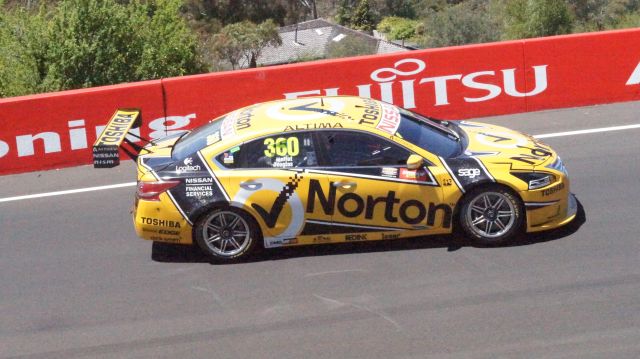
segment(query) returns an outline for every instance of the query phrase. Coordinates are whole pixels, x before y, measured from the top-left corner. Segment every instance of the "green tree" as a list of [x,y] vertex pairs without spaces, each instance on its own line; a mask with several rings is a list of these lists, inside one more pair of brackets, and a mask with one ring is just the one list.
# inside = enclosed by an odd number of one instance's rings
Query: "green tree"
[[54,4],[42,4],[39,12],[27,11],[25,7],[17,6],[1,13],[0,41],[3,51],[0,55],[0,95],[7,96],[44,91],[53,91],[134,81],[196,73],[203,70],[196,48],[197,40],[195,35],[187,26],[180,13],[181,0],[130,1],[108,0],[62,0]]
[[[495,1],[473,0],[469,0],[452,6],[447,7],[437,12],[431,12],[429,16],[423,21],[424,33],[419,42],[424,46],[429,47],[438,47],[495,41],[500,39],[501,31],[498,13]],[[483,16],[478,16],[478,14],[483,14]]]
[[573,20],[566,2],[563,0],[512,0],[506,2],[505,15],[505,37],[510,39],[529,38],[556,35],[570,33],[572,29]]
[[416,9],[416,16],[420,19],[425,19],[431,16],[435,12],[441,11],[453,5],[446,0],[417,0],[417,4],[413,7]]
[[223,25],[227,25],[247,20],[256,23],[260,23],[270,18],[279,25],[292,24],[302,21],[308,16],[315,18],[317,11],[316,0],[271,0],[267,1],[245,0],[183,0],[183,9],[188,18],[198,23],[198,27],[202,27],[202,23],[212,22],[219,22]]
[[418,21],[405,18],[397,17],[385,17],[377,26],[377,30],[382,33],[386,34],[390,40],[402,40],[403,44],[405,40],[413,39],[416,35],[416,29],[419,23]]
[[633,20],[629,24],[627,20],[639,15],[640,1],[636,0],[568,0],[569,6],[573,12],[575,19],[575,32],[595,31],[623,27],[633,27]]
[[354,0],[341,0],[336,13],[335,19],[338,24],[345,26],[350,26],[352,22],[353,14],[353,8],[355,4]]
[[[22,7],[0,12],[0,62],[0,97],[6,97],[24,95],[41,91],[41,84],[45,66],[44,55],[47,45],[47,33],[46,20],[44,14],[44,7],[41,11],[32,14]],[[0,0],[0,9],[3,5]]]
[[512,1],[508,0],[503,0],[504,6],[503,13],[504,11],[504,29],[502,37],[505,39],[512,39],[524,37],[525,32],[526,34],[527,20],[527,0],[516,0]]
[[136,70],[136,75],[142,79],[178,76],[205,71],[203,66],[197,59],[197,41],[196,37],[179,16],[181,4],[181,0],[158,0],[156,5],[151,4],[147,5],[147,13],[152,12],[152,16],[147,18],[146,25],[139,34],[142,38],[142,53],[139,65]]
[[528,1],[527,12],[529,16],[526,29],[527,31],[527,37],[537,37],[553,35],[566,34],[571,32],[572,24],[572,19],[568,8],[564,0],[540,0],[536,1]]
[[398,17],[414,19],[417,16],[416,12],[417,0],[384,0],[384,10],[385,15],[389,15],[394,17]]
[[0,50],[0,85],[0,97],[15,96],[31,92],[35,92],[38,83],[37,72],[34,59],[30,57],[28,53],[22,49],[20,42],[16,39],[15,32],[25,31],[15,23],[15,18],[8,13],[0,12]]
[[128,6],[119,4],[113,0],[63,0],[59,5],[53,17],[49,39],[50,43],[46,56],[48,67],[43,86],[48,90],[69,89],[125,82],[139,79],[134,73],[141,60],[143,43],[138,31],[145,23],[139,4]]
[[635,12],[633,13],[629,13],[624,15],[619,18],[615,26],[615,28],[629,28],[640,27],[640,12]]
[[267,20],[258,25],[246,20],[245,21],[225,26],[219,34],[214,35],[212,43],[213,50],[219,58],[228,61],[234,70],[244,62],[249,67],[256,67],[256,61],[266,46],[277,46],[282,44],[277,25],[271,20]]
[[232,69],[236,69],[239,65],[244,55],[243,50],[245,41],[244,37],[245,28],[242,23],[236,23],[225,26],[220,33],[213,35],[211,46],[213,48],[213,52],[219,59],[228,61],[231,65]]
[[368,0],[359,0],[358,4],[353,14],[351,21],[351,26],[356,29],[365,31],[370,33],[375,27],[375,22],[373,13]]
[[251,41],[249,49],[247,51],[247,57],[250,67],[256,67],[256,61],[264,49],[269,46],[278,46],[282,45],[282,40],[279,34],[277,25],[270,19],[269,19],[256,26],[255,34]]

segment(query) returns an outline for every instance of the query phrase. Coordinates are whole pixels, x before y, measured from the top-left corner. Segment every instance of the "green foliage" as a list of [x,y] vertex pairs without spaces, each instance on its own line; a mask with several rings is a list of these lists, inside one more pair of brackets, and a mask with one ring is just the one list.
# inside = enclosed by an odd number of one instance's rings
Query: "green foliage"
[[134,1],[128,2],[113,0],[61,0],[55,7],[50,6],[50,11],[43,5],[36,14],[19,7],[4,12],[1,16],[3,25],[0,30],[0,41],[3,50],[0,56],[0,96],[10,96],[42,91],[52,91],[95,86],[197,73],[204,69],[196,53],[197,37],[187,26],[179,11],[182,2],[178,0]]
[[604,29],[604,9],[611,0],[568,0],[569,6],[572,8],[577,27],[580,28],[588,26],[594,29]]
[[40,67],[42,66],[40,46],[44,45],[41,35],[45,30],[41,15],[36,15],[30,19],[30,15],[23,9],[10,12],[0,12],[0,60],[0,97],[8,97],[40,92],[41,74]]
[[140,63],[136,70],[136,75],[142,79],[178,76],[200,72],[204,70],[203,65],[197,60],[197,41],[195,36],[178,15],[181,4],[180,0],[158,0],[156,7],[149,6],[146,10],[153,10],[153,16],[146,22],[145,27],[141,28],[142,46],[142,54]]
[[370,33],[375,27],[374,16],[368,0],[359,0],[359,1],[351,20],[351,26],[356,29],[365,31]]
[[423,19],[427,18],[435,12],[441,11],[453,5],[446,0],[418,0],[418,4],[415,7],[418,18]]
[[[0,12],[0,62],[0,97],[26,94],[40,91],[40,85],[45,73],[46,65],[44,55],[48,47],[48,26],[45,6],[41,6],[39,11],[28,12],[26,8],[20,7],[15,5],[6,12]],[[0,8],[3,2],[0,0]]]
[[261,23],[267,19],[271,19],[276,23],[280,25],[291,24],[305,20],[307,15],[311,16],[315,5],[315,0],[271,0],[267,1],[243,0],[183,0],[184,10],[189,20],[199,23],[198,27],[203,26],[200,24],[212,21],[219,22],[223,25],[227,25],[247,20],[256,23]]
[[[212,43],[213,50],[217,57],[221,59],[226,60],[231,64],[232,69],[236,69],[243,57],[244,39],[244,32],[245,26],[241,23],[236,23],[225,26],[220,33],[214,35]],[[251,24],[248,20],[245,22]]]
[[249,67],[256,67],[256,61],[266,46],[276,46],[282,44],[277,25],[271,20],[267,20],[258,25],[246,20],[245,21],[228,25],[223,28],[222,31],[214,36],[212,44],[213,50],[219,58],[228,61],[234,70],[244,62]]
[[561,34],[637,26],[637,15],[640,11],[640,0],[464,0],[420,0],[418,16],[422,19],[422,25],[416,28],[418,33],[423,32],[419,42],[425,46],[444,46],[491,41],[502,39],[515,39],[548,36]]
[[416,8],[418,1],[414,0],[385,0],[384,13],[390,15],[388,16],[414,19],[417,15]]
[[510,39],[514,39],[538,37],[556,35],[570,33],[572,29],[573,20],[568,7],[564,0],[512,0],[507,2],[505,10],[506,16],[504,37]]
[[380,33],[385,33],[389,39],[394,40],[408,40],[414,38],[416,34],[416,29],[419,23],[418,21],[405,18],[397,17],[386,17],[378,24],[377,29]]
[[567,6],[564,0],[539,0],[537,1],[529,1],[527,8],[527,13],[530,17],[526,23],[527,37],[536,37],[553,35],[566,34],[571,32],[572,24],[572,19]]
[[[447,0],[368,0],[366,6],[362,0],[339,0],[335,12],[335,19],[339,24],[347,26],[352,26],[354,18],[359,6],[367,7],[370,14],[375,23],[379,18],[394,16],[414,19],[418,16],[419,10],[426,6],[425,3],[429,3],[436,1],[445,3]],[[330,0],[335,4],[337,0]]]
[[124,82],[139,79],[135,74],[136,66],[140,63],[142,48],[142,40],[136,31],[144,22],[138,11],[110,0],[66,0],[61,2],[51,21],[51,30],[49,34],[49,46],[45,56],[48,64],[47,74],[44,80],[44,88],[48,90],[68,89],[94,86]]
[[279,34],[277,25],[273,21],[269,19],[256,26],[254,35],[249,44],[250,45],[247,51],[247,57],[250,67],[256,67],[256,61],[266,46],[278,46],[282,44],[282,40]]
[[355,5],[353,0],[341,0],[340,4],[339,4],[335,18],[336,22],[341,25],[345,26],[349,26],[351,24],[353,15],[352,10],[353,6]]
[[354,29],[365,31],[370,33],[375,28],[376,22],[376,11],[370,4],[369,0],[341,0],[335,18],[336,22],[344,26],[350,27]]
[[[428,47],[438,47],[495,41],[500,38],[500,27],[498,24],[498,16],[495,15],[494,3],[490,1],[478,0],[470,0],[446,8],[440,11],[431,13],[424,23],[424,34],[420,40],[420,43]],[[478,14],[483,14],[483,16],[478,16]]]
[[504,26],[505,28],[502,37],[506,39],[513,39],[517,38],[526,32],[526,28],[527,16],[525,15],[527,7],[527,0],[505,0],[505,5],[503,10],[504,14]]
[[636,12],[634,13],[625,14],[619,18],[615,25],[615,28],[621,29],[625,28],[629,28],[640,27],[640,12]]
[[640,0],[568,0],[569,6],[573,11],[575,19],[575,32],[597,31],[607,29],[633,27],[634,21],[629,19],[637,18],[640,8]]

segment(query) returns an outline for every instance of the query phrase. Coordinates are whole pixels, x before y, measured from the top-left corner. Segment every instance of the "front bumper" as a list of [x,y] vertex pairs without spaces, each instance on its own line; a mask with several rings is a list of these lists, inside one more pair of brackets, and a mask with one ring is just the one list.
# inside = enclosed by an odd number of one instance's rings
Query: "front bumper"
[[[563,226],[571,222],[576,217],[578,208],[576,196],[572,193],[568,193],[567,199],[557,202],[556,204],[544,207],[539,209],[534,207],[532,208],[527,208],[527,232],[536,232],[558,228]],[[557,213],[551,216],[550,220],[537,223],[532,221],[533,218],[539,218],[543,214],[534,212],[542,210],[547,213]]]

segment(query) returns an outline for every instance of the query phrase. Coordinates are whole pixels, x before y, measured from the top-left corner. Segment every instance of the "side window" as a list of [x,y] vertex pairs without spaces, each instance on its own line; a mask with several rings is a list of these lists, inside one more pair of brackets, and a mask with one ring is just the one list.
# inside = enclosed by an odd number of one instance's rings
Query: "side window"
[[302,133],[294,133],[278,134],[253,140],[236,147],[232,148],[216,157],[218,162],[228,168],[278,168],[311,167],[318,165],[316,153],[312,135],[308,132]]
[[405,165],[408,158],[411,152],[397,145],[382,138],[361,132],[339,131],[322,131],[318,132],[327,160],[331,166],[338,167],[371,166],[388,166]]

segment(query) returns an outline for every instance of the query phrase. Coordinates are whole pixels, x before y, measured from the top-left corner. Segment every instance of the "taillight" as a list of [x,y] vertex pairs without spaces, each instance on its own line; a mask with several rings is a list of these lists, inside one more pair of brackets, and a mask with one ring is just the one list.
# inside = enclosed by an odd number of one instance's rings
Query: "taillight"
[[150,201],[160,201],[159,196],[164,192],[178,185],[181,181],[162,181],[158,182],[138,182],[136,194],[138,198]]

